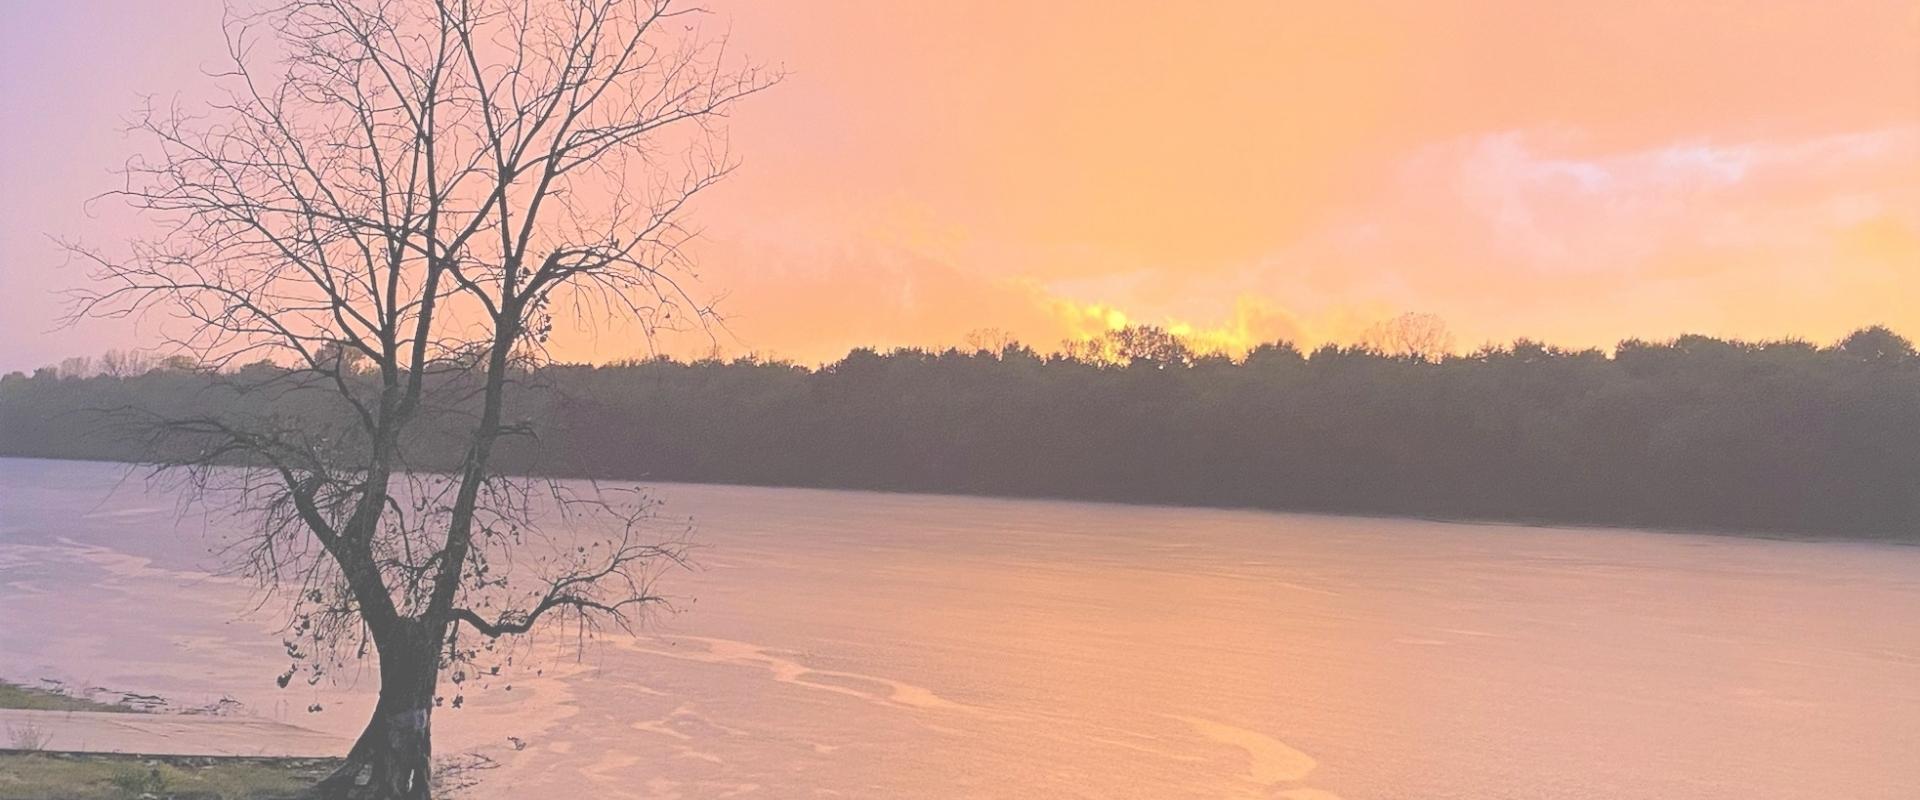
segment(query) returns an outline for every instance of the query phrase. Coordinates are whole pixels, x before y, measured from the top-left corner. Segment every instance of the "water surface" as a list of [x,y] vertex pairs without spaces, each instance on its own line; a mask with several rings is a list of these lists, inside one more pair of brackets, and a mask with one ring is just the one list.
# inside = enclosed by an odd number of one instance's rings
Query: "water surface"
[[[1847,798],[1920,798],[1920,548],[1608,530],[1554,529],[1175,508],[667,484],[656,489],[668,512],[695,519],[701,568],[669,577],[685,610],[636,637],[611,634],[581,646],[568,629],[521,650],[509,672],[461,709],[437,712],[440,753],[479,752],[498,761],[472,797],[791,798],[1476,798]],[[160,693],[189,705],[231,695],[261,715],[350,735],[366,713],[370,680],[275,689],[273,679],[286,665],[272,617],[245,584],[215,575],[206,547],[223,532],[113,465],[0,459],[0,673]]]

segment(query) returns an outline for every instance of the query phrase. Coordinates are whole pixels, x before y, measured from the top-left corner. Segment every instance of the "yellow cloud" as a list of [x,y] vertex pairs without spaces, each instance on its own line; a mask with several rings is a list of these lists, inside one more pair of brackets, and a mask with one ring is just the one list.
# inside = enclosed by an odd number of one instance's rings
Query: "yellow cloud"
[[1130,314],[1110,303],[1079,303],[1063,300],[1053,301],[1052,312],[1070,341],[1088,341],[1133,323],[1157,325],[1184,341],[1196,351],[1221,353],[1237,357],[1262,344],[1282,339],[1305,345],[1325,340],[1314,336],[1294,313],[1261,296],[1242,294],[1236,298],[1231,316],[1222,322],[1207,324],[1169,317],[1155,322]]

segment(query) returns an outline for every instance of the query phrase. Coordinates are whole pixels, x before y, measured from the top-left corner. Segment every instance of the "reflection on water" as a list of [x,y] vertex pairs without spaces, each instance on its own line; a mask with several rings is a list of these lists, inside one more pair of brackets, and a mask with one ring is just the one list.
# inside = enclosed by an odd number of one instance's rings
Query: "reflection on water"
[[[440,752],[478,750],[500,761],[477,796],[681,797],[1336,798],[1920,798],[1920,548],[1043,502],[722,487],[665,486],[668,510],[697,521],[701,568],[671,578],[686,610],[637,637],[608,636],[583,646],[565,629],[517,653],[513,667],[458,710],[439,711]],[[230,694],[265,716],[350,735],[364,715],[371,683],[273,688],[284,661],[270,614],[247,615],[256,599],[243,584],[207,574],[205,521],[131,482],[113,465],[0,461],[0,672],[159,693],[192,705]]]

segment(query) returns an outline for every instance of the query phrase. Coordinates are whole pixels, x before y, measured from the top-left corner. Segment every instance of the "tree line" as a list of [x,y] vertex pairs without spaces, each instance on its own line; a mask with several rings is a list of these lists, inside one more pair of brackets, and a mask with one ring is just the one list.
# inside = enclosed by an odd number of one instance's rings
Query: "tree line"
[[[1431,350],[1432,339],[1389,330],[1365,344],[1301,350],[1283,341],[1260,346],[1238,358],[1195,351],[1164,330],[1137,325],[1048,354],[994,335],[989,348],[855,350],[820,368],[756,358],[523,366],[514,371],[507,406],[517,411],[497,457],[504,470],[558,476],[956,493],[1377,514],[1920,538],[1920,361],[1911,342],[1882,327],[1864,328],[1827,347],[1796,341],[1745,342],[1690,335],[1665,342],[1624,341],[1612,352],[1564,349],[1526,340],[1452,356]],[[191,435],[162,441],[119,434],[128,414],[209,416],[314,432],[348,424],[335,392],[301,384],[297,373],[264,362],[218,374],[172,361],[133,375],[122,369],[74,375],[53,367],[0,380],[0,455],[141,461],[156,458],[155,448],[195,448]],[[413,469],[452,470],[462,457],[457,436],[439,436],[478,412],[453,403],[406,444]]]

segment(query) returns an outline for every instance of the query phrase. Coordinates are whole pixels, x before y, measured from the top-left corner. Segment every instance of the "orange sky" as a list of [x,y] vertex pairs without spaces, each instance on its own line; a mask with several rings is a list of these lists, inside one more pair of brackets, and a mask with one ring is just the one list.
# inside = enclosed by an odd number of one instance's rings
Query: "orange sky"
[[[1798,2],[1284,2],[916,3],[865,1],[714,0],[738,50],[791,69],[789,81],[736,114],[732,141],[745,166],[697,209],[703,285],[730,319],[723,347],[819,361],[855,345],[956,344],[973,328],[996,326],[1043,347],[1119,320],[1189,325],[1222,341],[1347,340],[1371,322],[1407,310],[1443,315],[1463,345],[1526,336],[1582,346],[1687,333],[1827,340],[1874,321],[1920,334],[1920,5],[1910,0]],[[44,126],[18,110],[8,120],[3,250],[8,312],[57,281],[39,276],[56,256],[37,236],[83,223],[68,186],[91,165],[62,168],[56,188],[45,163],[74,148],[111,165],[112,137],[93,143],[92,125],[110,129],[138,91],[165,90],[217,55],[216,7],[132,3],[100,27],[78,24],[64,11],[14,11],[0,100],[46,112]],[[126,340],[111,326],[44,336],[45,320],[14,320],[0,366],[10,370]],[[630,330],[561,328],[560,356],[599,360],[645,353]],[[25,70],[45,71],[84,70],[89,89],[49,93]]]

